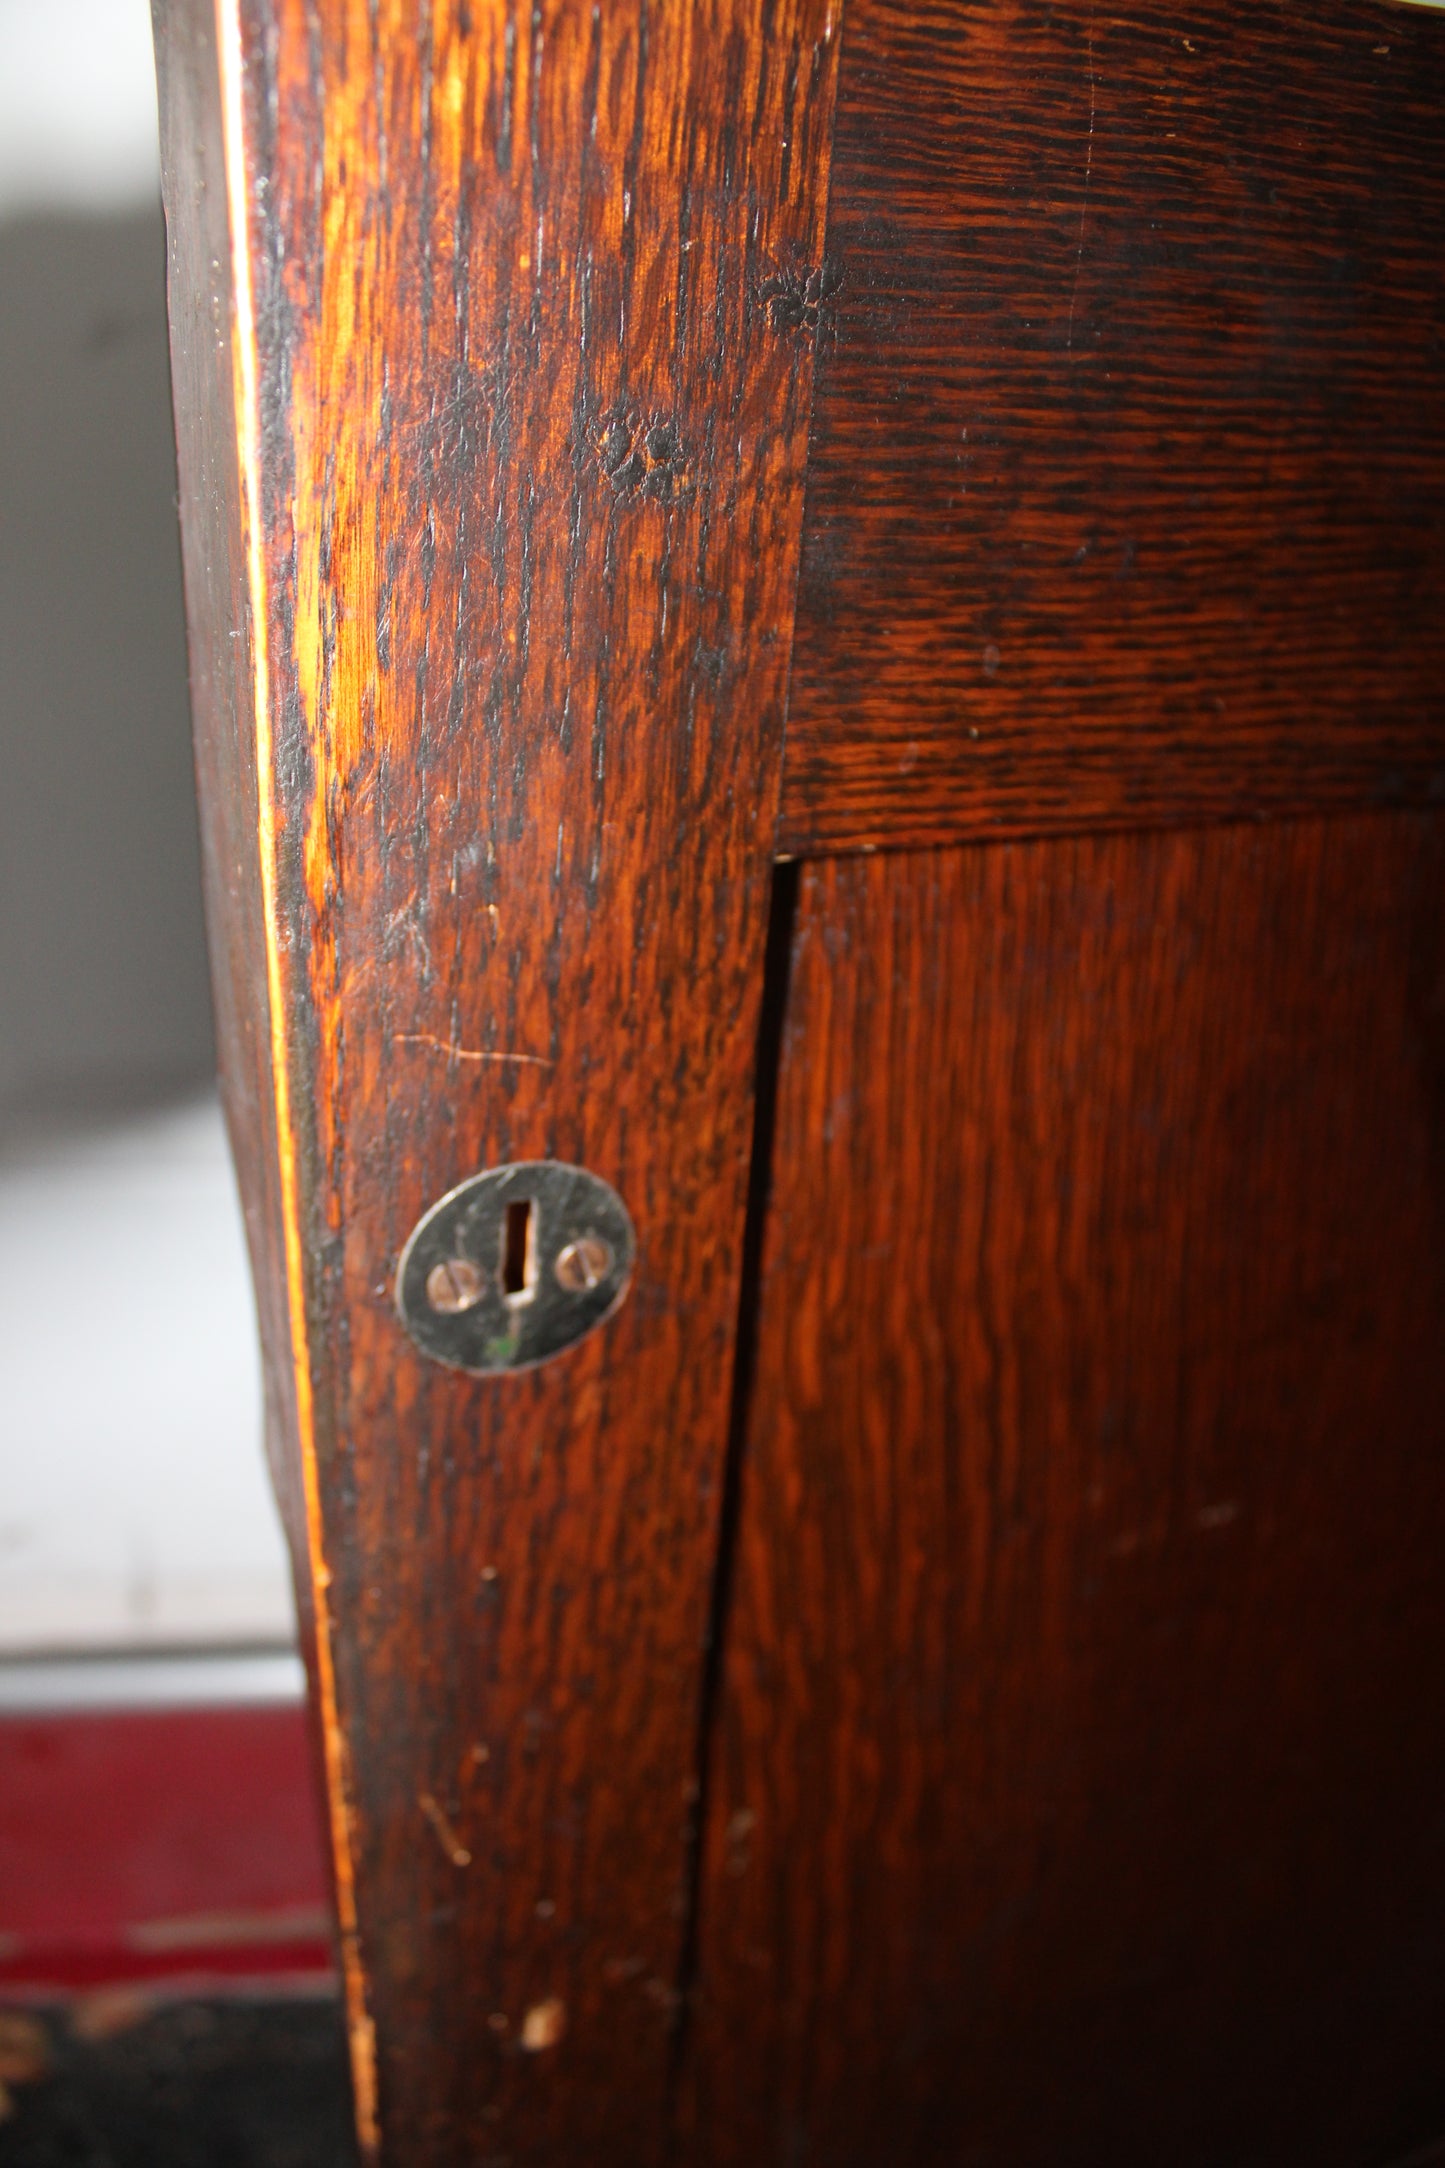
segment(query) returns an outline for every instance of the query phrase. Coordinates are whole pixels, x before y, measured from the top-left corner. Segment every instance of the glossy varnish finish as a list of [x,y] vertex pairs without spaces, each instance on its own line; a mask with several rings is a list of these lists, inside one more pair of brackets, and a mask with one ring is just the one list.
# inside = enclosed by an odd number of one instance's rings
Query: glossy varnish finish
[[1445,148],[1445,15],[1368,0],[1093,4],[1090,0],[848,0],[833,163],[826,280],[781,834],[790,851],[1343,805],[1422,803],[1445,792]]
[[[317,1666],[342,1896],[362,2138],[409,2168],[572,2160],[646,2163],[660,2144],[684,1915],[697,1702],[725,1434],[814,326],[778,302],[820,264],[835,38],[828,0],[435,5],[426,10],[352,0],[219,0],[217,74],[171,113],[169,161],[183,461],[203,771],[217,829],[229,776],[251,777],[259,875],[213,851],[219,970],[269,1049],[275,1107],[258,1126],[251,1180],[280,1200],[262,1270],[274,1365],[290,1389],[286,1447],[306,1498],[306,1565],[320,1597]],[[633,1288],[618,1318],[555,1364],[525,1376],[475,1380],[428,1364],[399,1327],[391,1281],[407,1233],[440,1193],[487,1164],[551,1156],[592,1168],[619,1190],[639,1234]],[[234,335],[232,384],[203,381],[190,353],[214,265]],[[166,0],[162,54],[207,56],[209,0]],[[200,406],[235,422],[241,494],[202,461]],[[220,109],[231,248],[217,238],[216,110]],[[231,638],[251,708],[216,678]]]
[[1445,1838],[1445,1484],[1445,822],[1384,814],[1352,820],[850,858],[802,868],[736,1561],[712,1767],[691,2077],[698,2161],[905,2168],[1383,2163],[1438,2132],[1445,2117]]

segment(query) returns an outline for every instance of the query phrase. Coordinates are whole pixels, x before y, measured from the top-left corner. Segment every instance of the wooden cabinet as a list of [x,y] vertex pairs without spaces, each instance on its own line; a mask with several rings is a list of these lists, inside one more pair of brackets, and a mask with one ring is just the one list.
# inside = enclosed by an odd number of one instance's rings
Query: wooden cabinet
[[[1445,1479],[1445,1053],[1445,286],[1445,19],[1369,0],[1302,9],[839,0],[436,0],[157,0],[188,602],[217,1001],[266,1342],[272,1450],[306,1616],[363,2144],[400,2168],[539,2164],[1378,2163],[1445,2131]],[[547,1159],[589,1168],[622,1197],[638,1236],[630,1292],[611,1320],[539,1368],[478,1377],[424,1356],[397,1315],[397,1259],[435,1200],[484,1168]]]

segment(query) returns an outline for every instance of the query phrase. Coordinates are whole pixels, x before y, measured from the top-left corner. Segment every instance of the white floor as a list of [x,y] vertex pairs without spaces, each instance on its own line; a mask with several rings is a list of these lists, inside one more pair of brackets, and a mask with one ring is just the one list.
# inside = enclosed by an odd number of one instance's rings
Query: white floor
[[288,1642],[295,1634],[288,1571],[263,1462],[254,1314],[235,1189],[218,1106],[210,1099],[98,1128],[11,1136],[0,1153],[0,1654]]

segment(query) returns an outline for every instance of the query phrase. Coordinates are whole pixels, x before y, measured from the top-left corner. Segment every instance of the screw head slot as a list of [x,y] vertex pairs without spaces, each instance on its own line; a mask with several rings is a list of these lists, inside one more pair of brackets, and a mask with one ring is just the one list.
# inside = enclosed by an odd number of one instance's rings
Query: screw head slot
[[587,1234],[569,1243],[558,1253],[554,1266],[555,1275],[560,1285],[569,1293],[573,1294],[589,1291],[604,1281],[612,1267],[612,1253],[607,1243],[598,1236]]
[[446,1314],[456,1314],[472,1308],[483,1299],[486,1291],[485,1276],[470,1259],[460,1257],[443,1260],[432,1266],[425,1279],[426,1296],[433,1310]]
[[531,1368],[568,1348],[611,1315],[626,1295],[635,1253],[635,1233],[625,1207],[612,1187],[585,1169],[549,1161],[511,1164],[480,1173],[439,1199],[413,1229],[397,1267],[396,1302],[401,1321],[420,1350],[435,1361],[479,1375]]

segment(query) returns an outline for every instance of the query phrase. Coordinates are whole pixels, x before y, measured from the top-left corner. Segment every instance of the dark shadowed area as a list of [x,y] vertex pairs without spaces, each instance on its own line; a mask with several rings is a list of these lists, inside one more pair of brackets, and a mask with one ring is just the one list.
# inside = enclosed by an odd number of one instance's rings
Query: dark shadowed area
[[267,2003],[185,2003],[161,2010],[90,2040],[56,2017],[45,2021],[38,2049],[47,2066],[10,2094],[10,2113],[0,2127],[0,2162],[7,2168],[351,2168],[356,2158],[349,2131],[343,2036],[337,2004],[323,2000]]

